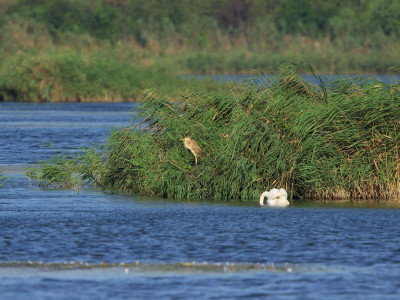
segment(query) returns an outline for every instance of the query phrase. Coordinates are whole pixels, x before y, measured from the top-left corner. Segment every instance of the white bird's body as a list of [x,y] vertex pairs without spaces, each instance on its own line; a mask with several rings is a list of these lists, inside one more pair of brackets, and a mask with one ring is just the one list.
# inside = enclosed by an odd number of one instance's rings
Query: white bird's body
[[266,191],[261,194],[260,199],[260,205],[264,205],[264,200],[266,196],[267,198],[267,205],[271,206],[284,207],[289,205],[289,201],[287,199],[287,194],[286,190],[282,188],[278,189],[274,188],[269,191]]

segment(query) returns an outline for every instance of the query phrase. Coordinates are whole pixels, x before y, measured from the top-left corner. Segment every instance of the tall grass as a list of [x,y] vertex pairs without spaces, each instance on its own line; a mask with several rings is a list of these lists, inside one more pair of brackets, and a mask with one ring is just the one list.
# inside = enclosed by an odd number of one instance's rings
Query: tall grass
[[[259,86],[250,85],[241,91],[232,86],[231,94],[198,94],[188,93],[175,102],[161,97],[150,96],[139,109],[141,121],[137,124],[113,132],[107,144],[96,150],[92,149],[86,154],[68,161],[74,164],[73,172],[84,181],[108,190],[182,199],[206,199],[256,201],[262,191],[274,187],[282,187],[288,190],[292,197],[324,199],[398,199],[400,195],[400,130],[400,91],[399,86],[389,86],[381,82],[365,78],[352,79],[344,78],[331,82],[328,86],[312,84],[303,80],[294,64],[286,64],[280,67],[277,77]],[[63,186],[64,182],[55,175],[51,169],[61,161],[64,166],[67,162],[59,159],[42,165],[38,172],[39,183],[45,186],[49,183]],[[193,155],[187,151],[179,139],[187,135],[197,140],[203,151],[203,156],[196,167]],[[316,75],[311,68],[306,69]]]

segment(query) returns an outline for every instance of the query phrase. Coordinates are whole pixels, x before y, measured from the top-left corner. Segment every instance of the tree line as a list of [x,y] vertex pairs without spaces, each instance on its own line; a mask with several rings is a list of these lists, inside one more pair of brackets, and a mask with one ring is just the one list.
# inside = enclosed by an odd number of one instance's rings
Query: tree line
[[400,37],[400,1],[396,0],[284,0],[204,0],[200,1],[188,0],[89,0],[85,1],[75,0],[4,0],[0,3],[2,19],[6,17],[28,19],[34,20],[46,26],[50,33],[54,36],[61,32],[85,33],[97,38],[113,41],[128,39],[134,39],[142,44],[146,44],[146,33],[149,29],[162,31],[167,26],[175,32],[185,35],[189,38],[193,30],[199,30],[198,26],[203,26],[210,22],[214,23],[226,34],[234,36],[249,28],[268,23],[266,30],[275,30],[281,34],[297,34],[313,37],[327,36],[331,40],[347,38],[365,41],[366,37],[385,37],[391,39],[396,39]]

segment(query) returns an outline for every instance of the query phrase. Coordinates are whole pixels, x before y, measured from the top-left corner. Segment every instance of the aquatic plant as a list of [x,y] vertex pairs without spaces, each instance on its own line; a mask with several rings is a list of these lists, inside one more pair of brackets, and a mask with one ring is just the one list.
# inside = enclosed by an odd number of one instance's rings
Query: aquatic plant
[[[297,70],[301,65],[285,64],[280,67],[278,75],[270,81],[258,86],[249,84],[243,91],[233,86],[230,94],[196,94],[188,92],[184,97],[174,101],[151,95],[139,109],[141,121],[129,127],[114,131],[107,144],[100,148],[73,160],[77,174],[89,182],[107,190],[181,199],[198,198],[225,200],[234,199],[258,201],[261,191],[275,187],[285,188],[291,197],[299,197],[325,199],[391,199],[400,197],[400,133],[399,129],[400,101],[399,85],[390,86],[373,79],[363,78],[354,79],[341,78],[325,86],[321,80],[319,85],[310,83],[302,79]],[[193,157],[179,140],[185,136],[194,137],[203,151],[197,167]],[[55,174],[45,172],[58,162],[43,164],[38,176],[40,181],[64,185]],[[318,78],[312,68],[307,69]]]

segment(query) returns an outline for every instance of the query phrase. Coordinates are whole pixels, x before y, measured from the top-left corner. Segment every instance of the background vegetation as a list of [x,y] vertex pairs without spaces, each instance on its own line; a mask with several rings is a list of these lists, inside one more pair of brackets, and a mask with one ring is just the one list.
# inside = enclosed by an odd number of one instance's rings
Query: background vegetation
[[272,72],[281,61],[306,61],[322,73],[389,73],[389,67],[397,66],[400,59],[400,2],[383,0],[348,0],[344,1],[300,0],[206,0],[202,1],[180,0],[86,0],[0,0],[0,99],[33,101],[98,100],[106,101],[139,100],[146,88],[158,88],[170,92],[182,85],[177,75],[197,73],[202,74]]

